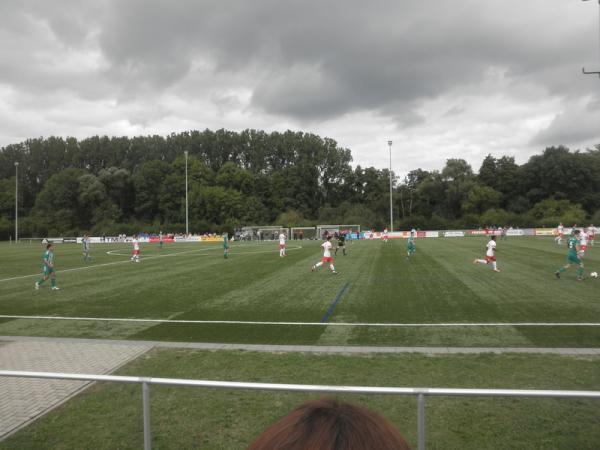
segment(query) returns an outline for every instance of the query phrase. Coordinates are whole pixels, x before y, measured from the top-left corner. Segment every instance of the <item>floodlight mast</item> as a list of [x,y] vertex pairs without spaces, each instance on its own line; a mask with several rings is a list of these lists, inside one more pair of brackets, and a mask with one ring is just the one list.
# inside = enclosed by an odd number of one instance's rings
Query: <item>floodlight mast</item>
[[[586,75],[598,75],[600,78],[600,71],[586,71],[585,67],[583,68],[582,69],[582,73]],[[600,56],[600,7],[599,8],[599,58]],[[600,0],[598,0],[598,1],[599,7],[600,5]],[[584,1],[590,1],[588,0],[581,0]]]

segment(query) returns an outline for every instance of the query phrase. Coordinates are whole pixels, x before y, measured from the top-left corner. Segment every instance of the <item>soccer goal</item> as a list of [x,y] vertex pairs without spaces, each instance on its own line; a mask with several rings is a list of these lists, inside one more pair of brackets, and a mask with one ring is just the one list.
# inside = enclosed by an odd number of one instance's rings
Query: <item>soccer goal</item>
[[290,239],[297,240],[313,240],[317,239],[317,231],[316,227],[292,227],[291,230]]
[[289,229],[281,226],[250,226],[242,228],[242,235],[244,239],[258,241],[264,241],[277,240],[281,231],[289,237]]
[[324,239],[328,235],[333,235],[342,233],[346,235],[351,238],[357,238],[360,233],[361,229],[360,225],[353,225],[342,224],[338,225],[317,225],[317,237],[320,239]]
[[317,225],[317,235],[318,239],[324,239],[327,235],[331,234],[342,233],[350,237],[350,235],[354,235],[358,236],[360,233],[360,225]]

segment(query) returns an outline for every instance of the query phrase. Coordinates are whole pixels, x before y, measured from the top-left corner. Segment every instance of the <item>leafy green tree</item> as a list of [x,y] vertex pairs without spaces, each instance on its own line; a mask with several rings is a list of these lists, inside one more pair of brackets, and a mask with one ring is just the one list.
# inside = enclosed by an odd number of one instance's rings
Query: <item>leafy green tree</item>
[[484,186],[477,183],[473,184],[463,200],[462,207],[464,212],[480,214],[484,212],[485,210],[498,207],[502,201],[502,194],[489,186]]
[[151,222],[155,217],[159,217],[159,203],[161,187],[165,178],[171,173],[171,168],[170,164],[159,160],[149,161],[141,165],[139,169],[133,174],[133,181],[135,192],[135,212],[138,219],[145,221]]
[[567,200],[558,200],[550,198],[542,201],[538,203],[532,208],[531,213],[532,217],[536,219],[540,225],[547,226],[554,226],[560,222],[567,224],[571,224],[576,223],[581,225],[586,220],[586,213],[580,206]]
[[44,231],[51,234],[75,233],[82,226],[86,227],[85,218],[85,214],[79,202],[80,179],[85,173],[82,169],[70,168],[59,172],[49,178],[44,187],[37,197],[35,205],[32,213],[36,219],[38,226],[37,230],[43,234]]
[[129,170],[112,166],[106,169],[103,169],[98,172],[98,179],[105,187],[107,195],[111,202],[119,208],[123,216],[128,217],[132,215],[134,211],[135,194],[133,180]]

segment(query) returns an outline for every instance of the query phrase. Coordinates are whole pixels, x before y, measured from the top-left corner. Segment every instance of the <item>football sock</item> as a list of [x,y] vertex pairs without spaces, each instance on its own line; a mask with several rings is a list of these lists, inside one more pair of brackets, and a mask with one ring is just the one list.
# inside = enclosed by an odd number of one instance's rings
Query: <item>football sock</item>
[[43,278],[41,279],[37,282],[38,285],[42,285],[45,281]]
[[319,267],[324,264],[322,263],[324,262],[317,262],[319,263],[315,264],[315,267]]
[[331,271],[335,271],[334,265],[332,264],[330,264],[330,267]]
[[496,261],[493,261],[492,264],[492,268],[493,270],[497,270],[497,265]]
[[580,267],[576,270],[576,274],[578,278],[579,278],[583,277],[584,269],[581,267]]
[[566,272],[566,268],[565,267],[561,267],[558,271],[559,273],[563,273]]
[[51,278],[51,285],[52,287],[56,287],[56,282],[55,278]]

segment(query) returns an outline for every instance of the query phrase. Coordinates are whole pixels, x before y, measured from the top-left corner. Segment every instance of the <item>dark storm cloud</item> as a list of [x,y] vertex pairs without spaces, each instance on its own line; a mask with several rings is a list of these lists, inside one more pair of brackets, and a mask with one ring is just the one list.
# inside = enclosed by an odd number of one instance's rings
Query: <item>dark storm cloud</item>
[[[401,128],[426,124],[429,119],[421,110],[427,101],[472,94],[484,99],[494,96],[499,86],[485,84],[491,70],[503,73],[504,97],[512,97],[515,103],[537,104],[551,96],[573,106],[590,95],[591,84],[579,75],[580,67],[596,58],[597,17],[594,4],[559,0],[429,0],[409,2],[342,0],[254,0],[250,1],[166,0],[3,0],[0,9],[0,86],[54,100],[53,94],[67,92],[79,98],[140,105],[167,93],[185,102],[201,99],[219,107],[236,106],[258,117],[274,116],[305,125],[362,113],[390,120]],[[532,141],[536,145],[570,127],[573,140],[581,139],[595,133],[588,127],[567,126],[565,116],[557,118]],[[469,114],[465,107],[446,104],[447,117]],[[245,106],[237,96],[239,89],[248,93]],[[140,116],[134,122],[147,123]]]
[[581,147],[591,147],[592,145],[600,143],[600,95],[581,102],[568,103],[565,107],[564,111],[557,115],[548,128],[542,130],[532,138],[532,144],[542,146],[550,146],[563,145]]
[[447,1],[399,2],[377,1],[284,1],[269,0],[229,3],[189,0],[176,2],[136,0],[109,4],[100,39],[104,53],[112,65],[112,76],[133,88],[148,83],[155,88],[170,86],[186,76],[195,58],[211,62],[216,75],[225,71],[248,72],[252,78],[246,80],[254,91],[252,106],[265,112],[300,119],[330,118],[342,114],[365,109],[386,112],[395,105],[411,109],[417,100],[436,97],[454,88],[480,81],[490,67],[503,67],[513,81],[527,80],[545,87],[549,94],[577,95],[580,86],[564,79],[585,60],[587,48],[582,44],[591,30],[570,26],[560,7],[561,1]]

